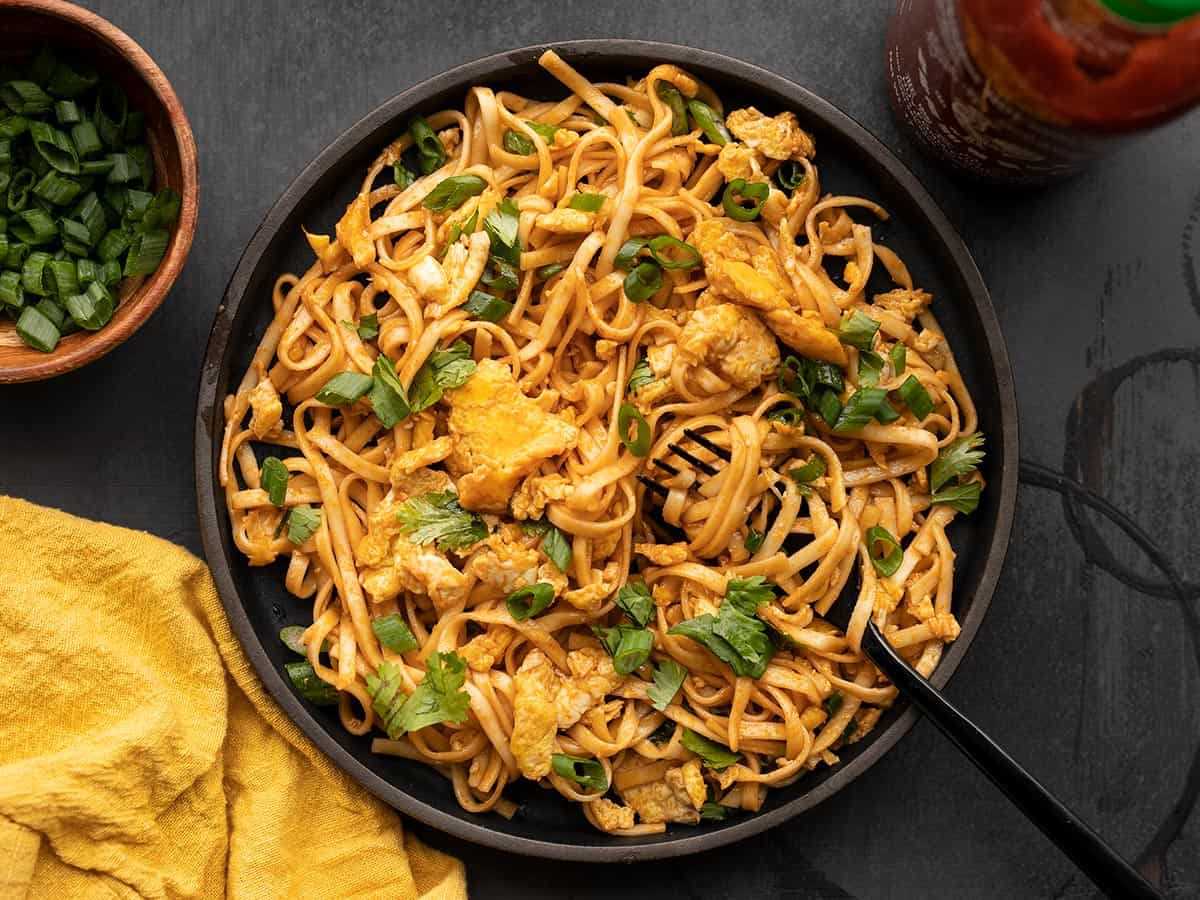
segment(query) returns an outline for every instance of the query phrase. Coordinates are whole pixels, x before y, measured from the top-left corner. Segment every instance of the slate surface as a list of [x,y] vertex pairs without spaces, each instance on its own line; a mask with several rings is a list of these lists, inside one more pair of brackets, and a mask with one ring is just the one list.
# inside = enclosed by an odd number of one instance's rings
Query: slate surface
[[[1034,193],[988,192],[952,181],[923,159],[895,129],[882,90],[882,47],[888,3],[638,3],[441,2],[433,4],[102,0],[86,4],[131,33],[165,69],[191,117],[201,153],[200,229],[186,270],[164,308],[127,345],[92,367],[48,383],[0,388],[0,491],[161,535],[199,552],[190,460],[196,378],[211,318],[241,249],[270,203],[307,161],[339,132],[391,94],[457,63],[506,48],[559,39],[612,36],[665,40],[719,50],[772,69],[827,98],[866,125],[916,170],[962,232],[989,284],[1009,343],[1020,399],[1023,457],[1075,476],[1142,526],[1174,570],[1175,585],[1113,528],[1043,489],[1024,487],[1005,576],[975,647],[950,686],[950,695],[1127,855],[1150,849],[1153,870],[1174,898],[1200,896],[1200,816],[1188,815],[1200,782],[1200,687],[1195,620],[1200,591],[1200,550],[1189,511],[1200,484],[1200,112],[1153,134],[1068,184]],[[535,862],[459,844],[422,828],[423,837],[467,859],[474,898],[716,897],[781,898],[1092,897],[1090,884],[925,722],[864,777],[808,815],[757,839],[701,857],[618,869]]]

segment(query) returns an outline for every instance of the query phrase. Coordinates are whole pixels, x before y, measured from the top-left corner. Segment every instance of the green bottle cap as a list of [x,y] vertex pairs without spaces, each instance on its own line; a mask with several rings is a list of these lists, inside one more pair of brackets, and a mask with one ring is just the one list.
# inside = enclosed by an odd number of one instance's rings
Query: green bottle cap
[[1100,0],[1101,4],[1115,14],[1129,21],[1144,24],[1173,24],[1200,13],[1200,0]]

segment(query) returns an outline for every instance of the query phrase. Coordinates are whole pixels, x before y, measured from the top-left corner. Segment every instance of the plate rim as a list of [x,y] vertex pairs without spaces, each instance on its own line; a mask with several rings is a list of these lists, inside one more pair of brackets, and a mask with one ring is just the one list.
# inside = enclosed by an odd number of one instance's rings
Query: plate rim
[[976,310],[999,393],[1000,419],[990,446],[1002,449],[994,485],[998,493],[996,519],[972,603],[958,639],[943,656],[929,681],[942,689],[964,659],[989,608],[1007,555],[1015,513],[1018,469],[1018,417],[1015,387],[1007,349],[990,295],[969,250],[944,212],[910,169],[860,122],[809,90],[769,70],[720,52],[658,41],[600,38],[540,43],[484,56],[426,78],[381,103],[336,137],[297,174],[262,218],[237,262],[215,314],[201,370],[197,401],[194,460],[197,507],[203,548],[232,631],[269,694],[295,723],[339,768],[381,800],[419,822],[457,838],[499,850],[543,858],[587,862],[632,862],[680,856],[720,847],[763,832],[817,805],[856,779],[892,749],[920,718],[911,704],[872,744],[818,785],[777,808],[714,831],[682,834],[678,837],[641,844],[610,837],[611,845],[562,844],[495,831],[482,816],[477,822],[460,819],[418,799],[366,767],[336,741],[311,714],[272,665],[247,616],[223,550],[212,451],[221,399],[215,395],[221,364],[232,335],[232,298],[242,297],[261,256],[291,212],[328,171],[378,129],[440,93],[455,87],[494,80],[499,70],[528,63],[549,48],[580,65],[614,56],[640,56],[650,60],[718,69],[734,81],[765,86],[859,147],[893,180],[936,234],[967,288],[966,294]]

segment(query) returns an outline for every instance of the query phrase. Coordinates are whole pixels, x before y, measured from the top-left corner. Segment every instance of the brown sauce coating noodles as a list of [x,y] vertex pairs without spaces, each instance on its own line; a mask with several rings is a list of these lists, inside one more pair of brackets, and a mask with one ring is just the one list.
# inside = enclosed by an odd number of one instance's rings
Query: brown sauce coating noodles
[[[308,235],[317,259],[306,272],[277,279],[272,319],[236,392],[227,398],[220,472],[236,542],[253,566],[287,559],[286,588],[313,608],[302,640],[315,684],[335,687],[345,728],[375,738],[374,750],[432,764],[449,777],[464,809],[513,814],[503,788],[520,777],[541,780],[579,804],[594,826],[619,834],[650,834],[723,806],[757,811],[769,788],[787,785],[869,732],[894,692],[858,649],[869,618],[926,675],[959,630],[951,611],[954,553],[945,529],[982,486],[971,465],[949,466],[973,449],[977,414],[941,330],[901,259],[873,239],[870,223],[888,214],[871,200],[822,192],[812,139],[791,115],[725,110],[708,87],[675,66],[661,65],[629,84],[593,84],[550,51],[541,62],[569,91],[548,102],[475,86],[462,107],[428,116],[429,131],[404,133],[377,158],[333,236]],[[848,634],[821,618],[856,572],[862,583]],[[286,464],[286,491],[263,479],[258,443]],[[678,112],[691,97],[708,105],[727,138]],[[868,296],[873,271],[891,280],[893,289]],[[402,178],[415,158],[428,172]]]

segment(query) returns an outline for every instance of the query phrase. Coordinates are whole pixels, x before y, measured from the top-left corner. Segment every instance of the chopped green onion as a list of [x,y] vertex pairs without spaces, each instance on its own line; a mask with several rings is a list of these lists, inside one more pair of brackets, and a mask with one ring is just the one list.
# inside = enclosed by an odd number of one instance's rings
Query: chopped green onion
[[79,174],[78,156],[71,140],[65,133],[44,122],[32,121],[29,126],[34,149],[45,162],[58,171],[67,174]]
[[51,216],[44,210],[40,208],[24,209],[10,225],[9,229],[13,235],[28,245],[35,245],[44,244],[54,239],[57,235],[58,231]]
[[119,282],[122,276],[121,267],[117,260],[105,261],[100,268],[100,281],[107,286],[111,287]]
[[622,245],[614,261],[614,267],[623,270],[628,270],[634,268],[634,263],[642,249],[646,247],[649,243],[646,238],[628,238]]
[[977,508],[981,492],[981,485],[977,480],[968,483],[945,487],[933,493],[931,500],[932,504],[945,504],[962,513],[969,514]]
[[774,174],[777,182],[783,190],[790,194],[796,190],[804,181],[806,177],[806,171],[800,163],[794,160],[784,160]]
[[559,126],[528,120],[524,120],[526,125],[537,134],[542,137],[547,144],[552,144]]
[[576,193],[571,198],[569,202],[569,208],[580,211],[592,213],[601,210],[607,198],[605,195],[596,193]]
[[506,605],[510,614],[515,621],[523,621],[541,613],[553,602],[555,593],[554,585],[544,582],[540,582],[515,590],[506,597]]
[[915,375],[909,375],[899,388],[898,392],[918,422],[923,420],[932,412],[934,405],[927,391]]
[[431,174],[444,164],[446,157],[445,147],[424,118],[417,115],[410,124],[409,131],[416,146],[420,171],[425,175]]
[[456,210],[471,197],[481,194],[487,186],[486,180],[479,176],[471,174],[451,176],[444,179],[424,198],[422,206],[434,211]]
[[107,181],[111,184],[125,184],[140,178],[140,170],[136,162],[127,153],[110,153],[106,158],[112,165],[107,175]]
[[47,94],[34,82],[22,80],[12,80],[0,87],[0,101],[15,114],[24,116],[41,115],[49,111],[53,102],[51,97]]
[[302,698],[318,706],[329,706],[336,705],[338,701],[338,692],[334,687],[320,678],[306,659],[285,663],[284,669],[293,687]]
[[410,415],[411,409],[406,392],[398,376],[394,365],[386,355],[381,352],[374,362],[372,374],[372,386],[369,393],[369,401],[376,416],[384,427],[390,429]]
[[372,629],[382,645],[392,652],[400,654],[411,652],[419,647],[419,643],[402,616],[398,614],[392,614],[372,620]]
[[374,384],[374,380],[371,376],[356,372],[344,371],[333,376],[317,393],[315,398],[322,403],[335,406],[351,404],[369,393]]
[[873,387],[877,385],[882,374],[885,362],[883,356],[873,351],[865,350],[859,353],[858,379],[861,386]]
[[[618,417],[618,434],[622,442],[633,455],[639,457],[645,457],[649,452],[651,441],[651,432],[648,422],[634,404],[626,403],[619,408]],[[631,425],[635,425],[635,436],[631,438],[629,434]]]
[[535,277],[540,281],[544,281],[548,280],[555,275],[564,270],[563,264],[554,263],[542,266],[535,270]]
[[61,100],[54,103],[55,116],[59,124],[64,125],[73,125],[82,121],[82,115],[76,103],[70,100]]
[[142,231],[165,228],[173,223],[177,219],[181,206],[181,196],[171,188],[165,188],[156,194],[143,211],[138,229]]
[[122,271],[125,276],[145,275],[154,272],[165,255],[170,238],[170,232],[165,229],[154,229],[135,233]]
[[11,177],[7,189],[6,204],[10,213],[17,213],[25,208],[31,190],[37,180],[37,175],[30,169],[26,168],[19,171]]
[[48,91],[54,96],[62,98],[72,98],[77,97],[99,84],[99,74],[89,66],[77,62],[57,61],[53,68],[47,87]]
[[[12,149],[12,140],[5,138],[0,140],[0,165],[7,167],[12,164],[13,160]],[[5,172],[6,177],[9,173]]]
[[[727,185],[722,196],[722,203],[725,213],[732,219],[742,222],[752,221],[759,216],[770,192],[770,185],[764,182],[755,182],[749,183],[739,177]],[[743,205],[750,200],[750,206]]]
[[291,650],[302,657],[307,655],[307,647],[301,638],[306,630],[305,626],[297,625],[286,626],[280,630],[279,635],[280,641]]
[[836,691],[823,701],[822,705],[826,712],[828,717],[832,718],[840,709],[844,702],[844,697],[840,691]]
[[67,322],[67,316],[63,308],[50,298],[46,297],[39,300],[36,304],[34,308],[45,317],[61,332],[65,333]]
[[111,169],[113,164],[108,158],[103,159],[89,160],[82,160],[80,163],[80,174],[83,176],[97,176],[106,175]]
[[96,247],[96,255],[102,263],[115,262],[130,247],[133,237],[130,233],[120,228],[114,228],[106,233]]
[[106,82],[101,85],[97,95],[94,119],[103,144],[110,149],[116,149],[124,146],[124,131],[128,115],[128,99],[122,90],[114,82]]
[[533,142],[525,135],[512,129],[507,129],[503,135],[502,144],[503,148],[508,152],[518,155],[526,156],[534,153],[536,148]]
[[56,170],[49,170],[33,188],[33,193],[52,204],[59,206],[66,205],[74,201],[83,190],[83,185],[71,178],[60,175]]
[[519,235],[519,209],[510,198],[504,198],[484,220],[483,227],[491,241],[491,255],[507,263],[514,268],[519,267],[521,250]]
[[662,270],[657,263],[648,261],[636,266],[628,272],[623,283],[624,291],[629,300],[635,303],[640,303],[652,298],[663,286]]
[[863,387],[850,396],[838,415],[832,427],[835,432],[840,433],[861,430],[875,417],[885,402],[887,393],[884,389],[875,387]]
[[650,253],[654,260],[665,269],[691,269],[700,265],[702,261],[700,253],[691,245],[672,236],[663,234],[652,238],[647,245]]
[[613,662],[613,667],[617,674],[624,675],[630,674],[638,669],[648,661],[653,648],[654,638],[653,632],[647,629],[624,628],[616,648],[612,654]]
[[51,352],[57,344],[61,336],[60,332],[53,322],[37,309],[33,307],[25,307],[16,323],[16,331],[21,340],[33,348],[43,352]]
[[477,290],[473,290],[462,308],[476,318],[485,321],[493,323],[498,322],[510,313],[514,307],[513,303]]
[[701,805],[700,816],[702,821],[725,821],[731,808],[723,805],[714,801],[706,801]]
[[898,377],[905,371],[906,365],[906,345],[900,342],[896,342],[889,352],[889,359],[891,363],[894,375]]
[[138,145],[126,148],[126,153],[137,167],[142,187],[148,189],[153,176],[153,160],[146,145]]
[[141,137],[144,129],[144,114],[139,110],[130,110],[127,116],[123,135],[126,143],[134,141]]
[[85,258],[77,260],[75,264],[77,277],[80,287],[85,288],[90,284],[98,281],[99,277],[98,266],[93,260]]
[[656,92],[659,98],[665,102],[671,112],[672,118],[671,135],[680,136],[688,133],[687,114],[684,97],[677,87],[670,82],[663,80],[658,80],[655,85]]
[[272,504],[278,507],[282,507],[286,499],[287,486],[290,475],[289,471],[284,463],[276,457],[272,456],[266,458],[262,464],[260,472],[260,485],[267,493]]
[[598,760],[576,757],[561,753],[555,753],[552,757],[552,767],[555,773],[561,777],[599,792],[607,791],[609,786],[608,777],[602,764]]
[[[880,526],[874,526],[867,530],[865,538],[869,557],[876,571],[883,577],[890,577],[898,570],[904,559],[904,552],[896,538],[888,531]],[[881,544],[883,548],[882,554],[879,548]]]
[[79,291],[79,283],[75,263],[69,259],[52,260],[46,264],[43,270],[44,283],[50,292],[61,298],[75,294]]
[[0,113],[0,138],[11,140],[17,138],[28,130],[30,120],[23,116],[15,114],[11,113]]
[[649,359],[645,356],[641,356],[631,371],[626,386],[628,391],[635,392],[640,388],[649,384],[656,380],[649,362]]
[[826,472],[826,465],[824,459],[821,455],[814,453],[812,457],[802,466],[789,469],[787,474],[796,482],[801,494],[808,497],[811,493],[811,483],[821,476]]
[[46,283],[44,274],[46,265],[51,261],[52,257],[43,251],[37,251],[29,254],[24,263],[21,276],[24,290],[29,293],[41,297],[48,296],[50,291]]
[[24,290],[21,283],[21,274],[15,271],[7,270],[0,273],[0,303],[19,309],[24,305]]
[[870,351],[875,337],[881,324],[876,320],[855,309],[846,320],[842,322],[838,332],[839,339],[844,343],[851,345],[862,351]]
[[542,550],[560,571],[566,573],[570,567],[573,556],[572,542],[556,527],[551,526],[546,533],[540,546]]
[[725,125],[722,117],[711,106],[697,99],[692,99],[687,102],[687,109],[698,126],[711,143],[722,146],[732,140],[732,136]]
[[65,250],[77,256],[85,256],[90,252],[92,240],[92,234],[85,224],[70,219],[62,219],[59,223],[59,232]]
[[94,331],[100,329],[111,320],[114,309],[114,300],[107,288],[99,282],[92,281],[82,293],[71,295],[65,301],[65,306],[75,324],[84,329]]

